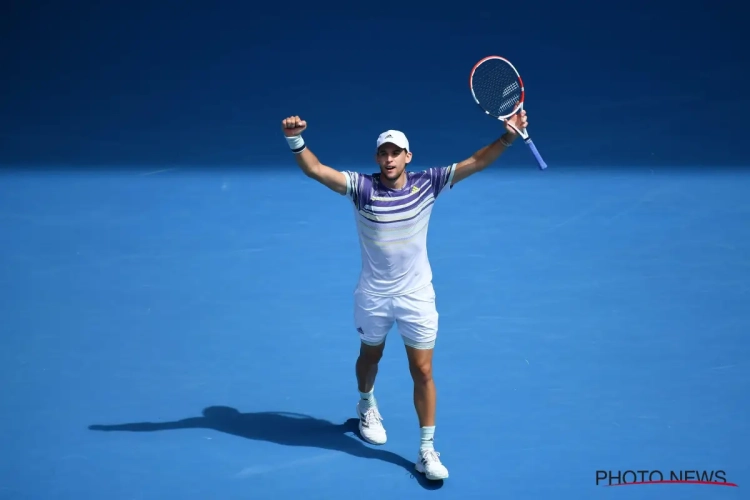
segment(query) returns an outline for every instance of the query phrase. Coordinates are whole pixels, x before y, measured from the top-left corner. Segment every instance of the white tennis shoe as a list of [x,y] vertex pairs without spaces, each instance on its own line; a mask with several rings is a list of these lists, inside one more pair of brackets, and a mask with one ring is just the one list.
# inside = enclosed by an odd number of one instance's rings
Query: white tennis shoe
[[357,407],[357,412],[359,419],[359,431],[362,438],[369,443],[376,445],[380,445],[385,444],[387,439],[386,432],[382,423],[383,419],[377,407],[378,406],[363,409],[358,402]]
[[433,449],[421,449],[417,460],[415,464],[416,471],[425,475],[428,480],[440,480],[447,479],[449,475],[447,468],[441,463],[440,454]]

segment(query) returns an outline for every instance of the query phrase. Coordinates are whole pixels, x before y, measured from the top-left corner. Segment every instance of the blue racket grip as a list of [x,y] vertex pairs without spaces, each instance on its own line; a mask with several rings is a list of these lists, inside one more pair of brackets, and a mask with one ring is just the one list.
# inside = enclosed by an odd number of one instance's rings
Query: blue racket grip
[[542,158],[536,147],[530,137],[524,141],[528,145],[537,161],[541,170],[547,169],[547,165]]

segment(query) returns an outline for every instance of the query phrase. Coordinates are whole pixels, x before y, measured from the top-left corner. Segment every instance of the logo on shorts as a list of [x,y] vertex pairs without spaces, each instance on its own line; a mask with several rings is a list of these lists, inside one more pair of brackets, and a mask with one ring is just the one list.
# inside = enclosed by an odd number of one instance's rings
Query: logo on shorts
[[357,327],[356,329],[358,333],[361,333],[359,334],[364,335],[364,332],[362,328],[361,327]]

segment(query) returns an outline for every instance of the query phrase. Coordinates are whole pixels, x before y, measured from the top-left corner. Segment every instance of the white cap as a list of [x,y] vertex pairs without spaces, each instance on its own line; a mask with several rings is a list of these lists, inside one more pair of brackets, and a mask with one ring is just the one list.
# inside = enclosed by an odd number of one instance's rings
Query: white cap
[[389,130],[380,134],[377,140],[377,147],[379,148],[382,144],[387,143],[391,143],[404,150],[409,151],[409,143],[404,133],[396,130]]

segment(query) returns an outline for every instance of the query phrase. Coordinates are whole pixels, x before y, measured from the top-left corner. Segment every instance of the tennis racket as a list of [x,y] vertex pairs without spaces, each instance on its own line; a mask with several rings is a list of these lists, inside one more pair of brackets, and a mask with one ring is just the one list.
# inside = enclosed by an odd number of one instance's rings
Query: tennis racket
[[509,124],[518,134],[530,148],[540,167],[543,171],[547,166],[530,137],[526,129],[521,130],[506,120],[523,109],[525,96],[524,86],[521,77],[516,69],[507,59],[500,56],[488,56],[477,62],[471,71],[469,82],[471,93],[477,104],[483,109],[485,113]]

